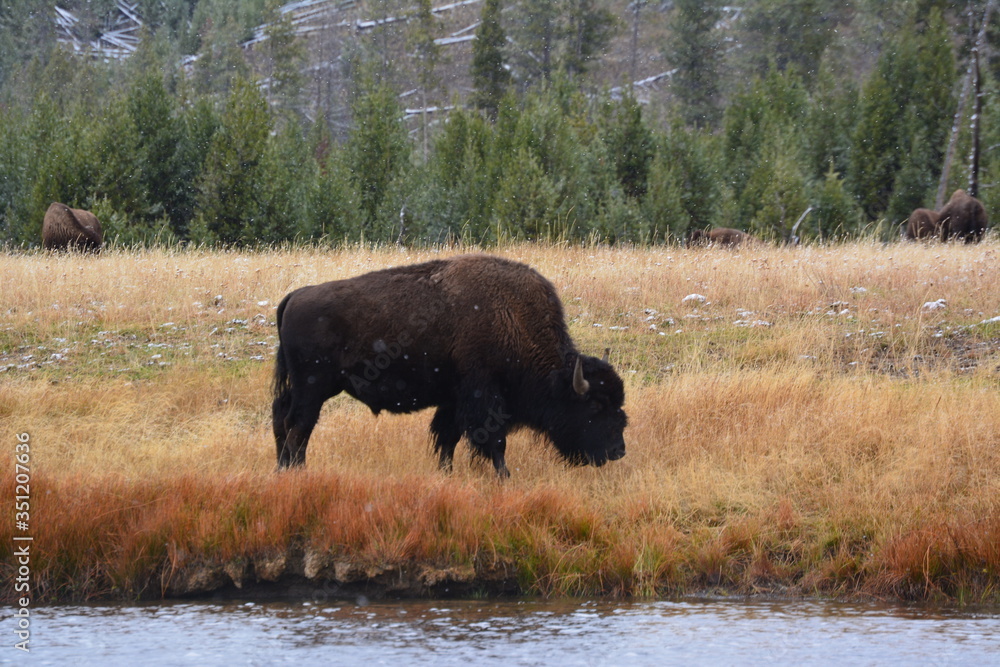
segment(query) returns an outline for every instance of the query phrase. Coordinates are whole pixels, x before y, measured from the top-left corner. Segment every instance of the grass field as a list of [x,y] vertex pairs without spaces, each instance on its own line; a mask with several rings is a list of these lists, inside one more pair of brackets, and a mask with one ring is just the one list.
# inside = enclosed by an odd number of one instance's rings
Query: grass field
[[432,413],[377,417],[344,395],[329,402],[311,441],[306,470],[276,474],[269,415],[276,304],[292,288],[463,251],[360,247],[253,252],[109,250],[101,255],[0,254],[0,428],[8,454],[0,485],[13,506],[17,434],[29,439],[30,523],[27,532],[0,523],[0,570],[4,600],[15,599],[12,535],[31,534],[33,600],[174,596],[269,582],[288,591],[345,590],[351,586],[398,594],[487,594],[500,590],[553,595],[671,595],[710,591],[743,594],[850,596],[997,604],[1000,600],[1000,246],[993,240],[976,246],[860,243],[827,247],[706,249],[515,245],[490,251],[530,263],[557,285],[579,349],[598,356],[606,346],[626,384],[627,456],[600,469],[566,467],[542,439],[524,430],[509,438],[507,461],[513,477],[502,484],[461,445],[452,475],[439,473],[426,432]]

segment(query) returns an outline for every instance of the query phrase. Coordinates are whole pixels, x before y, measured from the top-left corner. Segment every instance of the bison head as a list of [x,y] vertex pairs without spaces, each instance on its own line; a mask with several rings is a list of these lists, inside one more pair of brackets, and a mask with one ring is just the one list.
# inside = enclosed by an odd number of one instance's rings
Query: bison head
[[583,355],[573,355],[564,368],[554,371],[550,377],[554,395],[559,398],[546,417],[543,428],[549,435],[558,452],[568,461],[581,465],[590,464],[598,466],[625,456],[624,428],[627,424],[627,416],[622,408],[624,400],[624,387],[621,379],[607,360]]

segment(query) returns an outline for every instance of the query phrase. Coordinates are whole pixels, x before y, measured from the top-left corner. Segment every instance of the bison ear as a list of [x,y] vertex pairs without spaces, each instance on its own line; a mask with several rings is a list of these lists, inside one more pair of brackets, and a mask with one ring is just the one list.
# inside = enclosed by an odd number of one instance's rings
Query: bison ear
[[589,382],[584,378],[581,357],[577,355],[573,376],[573,388],[576,393],[582,396],[588,392],[589,388]]

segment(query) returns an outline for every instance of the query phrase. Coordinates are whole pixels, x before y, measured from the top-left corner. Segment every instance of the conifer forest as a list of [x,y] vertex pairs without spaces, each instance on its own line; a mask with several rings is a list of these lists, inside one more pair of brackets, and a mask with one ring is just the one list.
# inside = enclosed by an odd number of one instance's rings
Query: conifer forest
[[487,245],[513,240],[656,244],[683,241],[692,230],[718,226],[742,229],[770,242],[822,242],[866,236],[890,242],[915,207],[937,208],[958,187],[974,193],[991,213],[1000,206],[1000,13],[994,0],[746,0],[730,6],[714,0],[305,0],[283,4],[278,0],[2,0],[0,7],[0,242],[13,249],[38,246],[43,213],[53,200],[95,212],[108,240],[124,245],[183,244],[236,247],[357,242],[427,245],[456,242]]

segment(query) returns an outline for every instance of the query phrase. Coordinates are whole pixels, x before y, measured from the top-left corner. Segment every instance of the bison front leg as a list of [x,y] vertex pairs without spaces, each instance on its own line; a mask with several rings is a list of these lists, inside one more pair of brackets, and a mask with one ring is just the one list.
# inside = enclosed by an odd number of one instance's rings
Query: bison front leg
[[507,413],[505,403],[499,393],[475,391],[471,393],[473,399],[467,403],[464,417],[465,432],[476,454],[488,459],[492,462],[497,474],[501,478],[508,478],[510,474],[505,462],[506,436],[510,428],[511,415]]

